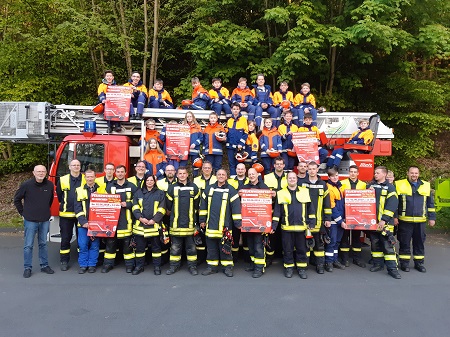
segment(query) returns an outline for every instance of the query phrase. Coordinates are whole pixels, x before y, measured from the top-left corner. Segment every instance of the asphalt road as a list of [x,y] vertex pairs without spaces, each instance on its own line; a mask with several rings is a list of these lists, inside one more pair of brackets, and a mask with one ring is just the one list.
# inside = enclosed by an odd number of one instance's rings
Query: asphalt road
[[[307,280],[301,280],[295,273],[293,279],[286,279],[283,275],[281,260],[276,260],[261,279],[252,279],[250,274],[244,271],[244,263],[239,263],[235,269],[235,277],[229,279],[222,274],[190,276],[185,264],[177,274],[165,276],[166,265],[161,276],[154,276],[151,266],[138,276],[127,275],[122,264],[107,274],[100,273],[77,275],[78,265],[65,272],[59,271],[58,244],[49,243],[50,264],[55,270],[54,276],[40,273],[35,244],[33,276],[28,279],[23,279],[23,241],[21,237],[2,234],[0,238],[0,336],[109,336],[199,336],[259,336],[359,336],[446,336],[449,330],[450,294],[450,246],[447,240],[435,240],[427,245],[426,275],[412,269],[409,273],[401,272],[402,280],[393,280],[385,271],[373,273],[353,265],[346,269],[320,275],[310,268]],[[363,248],[364,257],[369,258],[368,248]],[[201,264],[199,272],[206,267]]]

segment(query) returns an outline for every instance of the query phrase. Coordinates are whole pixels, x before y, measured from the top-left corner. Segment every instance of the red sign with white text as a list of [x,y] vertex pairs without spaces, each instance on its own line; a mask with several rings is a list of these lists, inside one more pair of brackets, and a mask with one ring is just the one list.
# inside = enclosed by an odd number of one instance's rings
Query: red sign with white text
[[314,161],[320,164],[319,158],[318,147],[318,140],[316,137],[316,132],[296,132],[292,134],[292,142],[294,146],[294,149],[297,154],[299,161],[309,162]]
[[190,144],[190,126],[183,124],[172,124],[168,123],[170,124],[166,124],[166,155],[171,159],[186,160],[188,159]]
[[119,217],[121,208],[121,198],[119,194],[104,194],[92,193],[90,199],[89,217],[88,226],[88,236],[103,237],[114,237],[116,232]]
[[376,204],[375,191],[371,189],[363,190],[350,189],[344,191],[345,199],[345,208],[346,218],[345,216],[346,229],[367,230],[377,230]]
[[242,223],[241,232],[256,232],[260,233],[265,232],[267,233],[271,231],[272,227],[272,191],[267,189],[243,189],[240,191],[241,199],[241,205]]
[[126,86],[116,86],[112,85],[107,87],[106,99],[104,111],[104,119],[114,121],[128,121],[129,119],[131,97],[132,91],[132,87]]

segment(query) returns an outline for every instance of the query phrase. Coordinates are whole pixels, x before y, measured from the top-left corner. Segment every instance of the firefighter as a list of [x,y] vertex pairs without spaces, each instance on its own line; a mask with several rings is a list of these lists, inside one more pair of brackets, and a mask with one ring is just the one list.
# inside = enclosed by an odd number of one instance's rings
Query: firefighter
[[[99,186],[97,190],[98,193],[106,193],[107,186],[111,183],[112,183],[115,178],[114,175],[115,170],[115,166],[114,164],[110,162],[105,165],[105,170],[104,168],[105,175],[103,176],[98,177],[95,179],[95,183]],[[98,266],[103,265],[104,260],[105,246],[106,248],[105,243],[103,239],[100,239],[99,253],[98,260],[97,264]]]
[[[140,160],[135,164],[135,169],[136,173],[134,176],[130,177],[127,179],[129,182],[134,184],[138,189],[142,189],[144,187],[145,183],[144,184],[144,179],[146,172],[146,164],[144,161]],[[149,174],[153,174],[150,171]]]
[[74,226],[76,229],[77,221],[74,209],[74,205],[76,198],[75,190],[86,183],[84,176],[81,172],[81,164],[79,160],[73,159],[69,165],[69,169],[70,173],[61,177],[58,182],[56,191],[58,199],[60,203],[59,213],[60,219],[60,224],[59,222],[61,239],[60,252],[61,271],[67,271],[69,268],[71,240],[73,234]]
[[[339,249],[340,251],[342,263],[347,267],[349,267],[349,262],[350,242],[352,247],[353,263],[362,268],[366,268],[366,265],[362,259],[361,253],[362,251],[361,247],[362,247],[360,239],[361,234],[362,230],[349,230],[345,229],[343,235]],[[359,169],[357,165],[351,165],[349,168],[349,178],[345,179],[341,181],[342,187],[345,197],[345,190],[349,189],[366,190],[366,183],[358,179]],[[351,237],[351,243],[350,241],[350,235]]]
[[[311,229],[311,233],[314,239],[315,244],[313,250],[314,257],[312,260],[316,266],[316,272],[319,274],[324,274],[325,255],[324,246],[324,240],[323,238],[326,233],[325,227],[330,227],[331,223],[331,206],[329,193],[327,185],[318,175],[319,165],[315,162],[310,162],[308,165],[308,175],[302,182],[300,186],[308,188],[311,201],[316,211],[316,225]],[[310,252],[307,251],[308,256]]]
[[[273,191],[277,192],[283,188],[287,187],[288,184],[286,175],[284,171],[285,165],[285,160],[280,156],[274,159],[274,168],[273,172],[264,175],[264,183]],[[266,249],[266,265],[269,266],[272,264],[275,253],[275,251],[281,251],[282,242],[281,235],[281,228],[277,228],[277,229],[273,235],[268,235],[271,243],[270,248]],[[273,203],[274,207],[275,200],[274,198]]]
[[133,198],[138,189],[135,185],[126,179],[126,167],[123,165],[118,165],[115,172],[117,179],[107,187],[107,193],[114,194],[119,194],[121,197],[121,208],[115,237],[105,239],[106,249],[104,256],[104,263],[101,272],[103,273],[107,273],[113,268],[116,255],[117,240],[123,240],[123,256],[125,261],[126,273],[132,273],[134,266],[134,252],[131,245],[133,217],[131,212],[133,203]]
[[[228,277],[233,277],[233,259],[231,247],[233,225],[236,229],[241,227],[241,208],[240,199],[237,191],[227,181],[227,172],[223,169],[219,169],[216,174],[217,178],[217,182],[208,186],[202,193],[200,203],[199,221],[201,227],[205,229],[207,252],[207,257],[206,259],[208,266],[206,270],[202,272],[202,275],[210,275],[218,272],[219,260],[224,273]],[[227,241],[227,247],[225,241]]]
[[[260,233],[251,233],[246,233],[246,234],[251,262],[249,267],[244,270],[251,272],[253,278],[258,278],[262,276],[264,272],[265,262],[265,248],[263,242],[262,237]],[[242,189],[269,189],[267,185],[263,181],[259,179],[259,175],[254,168],[249,168],[248,173],[249,183],[243,186]],[[275,192],[272,193],[275,195]]]
[[132,211],[136,220],[133,226],[133,233],[135,237],[136,245],[136,249],[135,253],[136,259],[136,265],[131,275],[137,275],[144,271],[145,257],[147,244],[147,240],[151,240],[153,266],[155,275],[161,275],[161,245],[159,232],[163,217],[166,212],[165,207],[165,192],[161,190],[157,187],[157,178],[153,175],[147,174],[144,179],[145,186],[137,191],[134,197]]
[[[212,174],[213,170],[212,162],[207,161],[202,161],[201,175],[194,178],[193,182],[198,188],[201,197],[203,191],[209,186],[217,182],[216,176]],[[205,238],[204,234],[200,231],[197,235],[201,235],[202,243],[196,245],[197,253],[197,263],[199,264],[203,263],[206,259],[206,251]],[[196,217],[196,224],[200,223]]]
[[297,172],[298,185],[300,185],[301,186],[303,182],[307,181],[308,177],[308,173],[307,171],[308,167],[308,163],[304,161],[300,161],[297,166],[297,168],[298,174]]
[[[244,163],[239,163],[236,167],[236,177],[228,179],[228,183],[232,186],[238,191],[244,185],[249,183],[249,179],[246,175],[246,168]],[[236,262],[238,258],[240,244],[241,234],[241,229],[236,227],[232,231],[233,240],[233,244],[232,249],[234,262]],[[242,240],[243,245],[243,249],[246,254],[246,258],[248,259],[248,246],[246,242],[246,238],[243,237]]]
[[113,163],[107,163],[104,170],[105,174],[104,176],[101,176],[95,179],[95,183],[99,186],[99,193],[106,193],[106,187],[114,180],[114,176],[115,166]]
[[420,272],[426,273],[424,265],[424,244],[426,235],[425,230],[427,219],[430,227],[435,225],[436,216],[433,196],[431,194],[430,183],[419,179],[420,172],[418,167],[410,166],[407,172],[407,179],[396,181],[395,184],[399,200],[398,211],[398,232],[397,236],[400,246],[399,253],[400,265],[401,271],[409,272],[409,263],[411,256],[410,242],[412,238],[413,252],[414,268]]
[[167,276],[173,274],[180,268],[181,262],[181,252],[184,242],[187,258],[189,271],[191,275],[197,275],[197,255],[196,248],[193,237],[196,213],[198,209],[200,193],[198,187],[194,184],[188,181],[188,173],[186,167],[180,166],[177,171],[177,182],[169,186],[166,196],[167,208],[170,212],[170,225],[169,234],[172,241],[170,251],[170,267],[166,272]]
[[338,260],[338,251],[343,232],[343,228],[345,228],[345,209],[341,183],[336,169],[328,169],[328,179],[327,186],[329,191],[331,208],[332,210],[332,217],[331,224],[329,228],[330,243],[325,246],[325,269],[328,273],[333,271],[333,267],[339,269],[346,269]]
[[[175,175],[176,173],[175,167],[172,165],[167,165],[165,169],[165,177],[157,181],[157,185],[159,189],[166,193],[169,186],[177,182]],[[163,265],[169,261],[169,255],[170,243],[165,244],[161,243],[161,265]],[[170,217],[166,212],[163,218],[162,222],[166,229],[169,228]]]
[[277,228],[281,223],[281,230],[283,251],[284,269],[285,277],[291,278],[294,270],[294,248],[295,250],[295,260],[298,273],[301,279],[306,279],[307,275],[306,271],[307,265],[307,250],[305,232],[306,228],[315,228],[316,219],[315,210],[310,197],[308,189],[297,185],[297,177],[295,172],[289,172],[287,176],[288,185],[277,192],[273,216],[273,228]]
[[90,197],[92,193],[99,193],[100,187],[95,181],[96,174],[95,171],[88,169],[85,173],[86,184],[77,188],[76,191],[76,200],[74,205],[74,209],[78,223],[78,238],[79,254],[78,258],[79,268],[78,274],[91,273],[95,273],[98,260],[99,252],[100,238],[90,237],[88,235],[88,223],[90,203]]
[[374,177],[374,181],[370,182],[367,187],[375,190],[376,200],[376,207],[378,226],[377,231],[371,231],[370,235],[373,265],[370,269],[371,272],[376,272],[384,269],[383,258],[389,275],[396,279],[401,279],[401,276],[398,272],[395,248],[395,240],[393,236],[393,218],[398,206],[398,199],[395,187],[386,181],[387,169],[383,166],[379,166],[375,168]]

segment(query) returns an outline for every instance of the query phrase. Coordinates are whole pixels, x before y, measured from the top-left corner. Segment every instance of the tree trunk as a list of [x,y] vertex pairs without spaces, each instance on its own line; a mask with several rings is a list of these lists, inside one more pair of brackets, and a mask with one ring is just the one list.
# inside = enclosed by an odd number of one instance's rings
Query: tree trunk
[[144,14],[144,50],[143,61],[142,80],[144,84],[148,86],[147,79],[147,75],[146,70],[147,66],[148,48],[148,17],[147,4],[147,0],[144,0],[143,6]]
[[155,80],[156,80],[158,56],[158,40],[159,18],[159,12],[160,4],[159,0],[154,0],[154,28],[152,46],[152,55],[150,71],[149,87],[152,88]]
[[123,3],[123,0],[118,1],[119,5],[119,9],[120,19],[122,34],[122,39],[124,51],[124,56],[126,63],[128,73],[130,76],[132,71],[131,53],[129,45],[129,41],[127,29],[126,25],[125,14]]

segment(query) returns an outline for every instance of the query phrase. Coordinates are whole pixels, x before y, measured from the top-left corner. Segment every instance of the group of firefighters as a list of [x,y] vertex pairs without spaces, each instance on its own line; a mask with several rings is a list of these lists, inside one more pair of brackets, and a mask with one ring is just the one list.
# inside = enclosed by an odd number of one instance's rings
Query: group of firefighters
[[[318,274],[348,267],[351,251],[354,264],[360,267],[366,266],[361,254],[361,231],[345,229],[345,189],[374,189],[376,197],[377,231],[365,231],[371,242],[372,257],[370,271],[375,272],[387,268],[388,274],[397,279],[401,278],[398,268],[408,273],[411,256],[411,239],[414,268],[421,272],[426,272],[424,265],[425,228],[427,220],[432,227],[435,221],[435,211],[429,183],[420,179],[418,167],[409,167],[407,178],[391,184],[386,180],[387,168],[380,166],[375,169],[374,180],[366,184],[358,179],[358,167],[351,165],[348,179],[340,180],[336,168],[328,169],[328,182],[319,178],[317,162],[299,162],[298,173],[291,171],[286,173],[284,159],[279,157],[274,160],[274,171],[263,176],[253,168],[246,169],[243,163],[237,164],[235,176],[229,177],[227,171],[222,168],[214,172],[210,162],[204,160],[201,174],[189,181],[187,167],[167,165],[162,180],[146,172],[145,162],[139,161],[135,166],[136,174],[127,179],[126,166],[105,164],[105,175],[97,178],[95,171],[88,169],[81,175],[79,161],[75,159],[69,164],[70,173],[60,178],[57,187],[60,209],[61,246],[60,252],[61,270],[66,271],[69,267],[71,237],[74,225],[78,227],[79,273],[94,272],[100,263],[98,255],[104,252],[102,274],[114,268],[117,249],[121,247],[127,273],[140,274],[146,264],[146,254],[151,254],[155,276],[161,274],[161,267],[170,249],[168,276],[177,272],[181,266],[183,245],[189,272],[193,275],[198,275],[197,264],[206,257],[207,268],[201,274],[208,275],[222,271],[228,277],[233,276],[233,265],[242,244],[251,261],[246,271],[251,271],[254,278],[261,277],[271,262],[275,250],[282,252],[285,276],[291,278],[296,268],[301,279],[307,279],[307,265],[314,264]],[[270,189],[273,203],[272,226],[270,233],[240,233],[242,219],[240,195],[243,189]],[[121,209],[115,236],[102,239],[87,236],[90,196],[93,192],[119,194],[121,198]],[[395,232],[400,246],[397,260]]]

